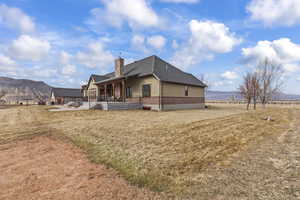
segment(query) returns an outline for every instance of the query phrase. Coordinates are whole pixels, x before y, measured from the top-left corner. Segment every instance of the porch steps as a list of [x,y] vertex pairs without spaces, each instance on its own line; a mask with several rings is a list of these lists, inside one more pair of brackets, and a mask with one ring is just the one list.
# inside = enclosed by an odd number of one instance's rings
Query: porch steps
[[91,109],[101,109],[102,108],[101,105],[98,104],[101,102],[83,102],[83,103],[80,107],[80,108]]
[[141,109],[141,105],[139,103],[135,103],[113,102],[104,102],[102,105],[102,109],[105,110],[134,110]]

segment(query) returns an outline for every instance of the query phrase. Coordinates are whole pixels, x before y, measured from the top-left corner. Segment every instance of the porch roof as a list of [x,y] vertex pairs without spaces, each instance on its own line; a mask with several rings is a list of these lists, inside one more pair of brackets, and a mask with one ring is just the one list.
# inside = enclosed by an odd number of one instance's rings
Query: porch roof
[[93,83],[96,85],[102,84],[115,81],[124,79],[126,77],[124,76],[120,76],[118,77],[114,77],[110,78],[100,81]]

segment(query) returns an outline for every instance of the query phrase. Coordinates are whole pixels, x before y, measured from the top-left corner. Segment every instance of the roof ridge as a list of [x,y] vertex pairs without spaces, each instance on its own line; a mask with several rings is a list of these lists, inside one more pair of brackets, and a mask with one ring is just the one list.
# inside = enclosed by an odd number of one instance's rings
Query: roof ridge
[[[124,68],[126,68],[130,66],[131,65],[141,62],[150,58],[153,58],[154,60],[153,64],[152,65],[152,74],[154,71],[155,59],[159,57],[155,55],[150,55],[152,56],[149,56],[145,58],[131,62],[131,63],[124,65]],[[105,76],[105,77],[110,74],[114,73],[115,72],[110,72],[104,75],[101,76]]]
[[149,56],[145,58],[138,60],[132,62],[124,66],[125,67],[132,64],[143,61],[144,60],[151,58],[151,57],[155,57],[157,55],[153,55]]
[[157,75],[153,72],[156,70],[154,70],[156,62],[157,56],[153,55],[152,58],[153,56],[152,70],[152,74],[153,74]]
[[70,89],[77,90],[79,89],[80,91],[80,88],[68,88],[56,87],[52,87],[52,89],[67,89],[72,90]]
[[99,76],[103,77],[104,76],[105,78],[105,75],[92,74],[91,76]]
[[158,59],[167,64],[170,65],[170,66],[175,68],[180,71],[184,73],[186,73],[186,72],[182,70],[178,67],[174,65],[169,62],[164,60],[161,58],[157,56],[156,55],[157,59]]

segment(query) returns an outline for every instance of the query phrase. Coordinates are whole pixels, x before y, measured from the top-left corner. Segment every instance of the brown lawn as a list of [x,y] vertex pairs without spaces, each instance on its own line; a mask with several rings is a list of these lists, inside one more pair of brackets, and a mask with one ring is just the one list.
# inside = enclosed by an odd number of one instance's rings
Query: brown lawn
[[[59,178],[62,182],[63,192],[68,193],[81,184],[81,180],[74,178],[74,182],[64,182],[67,178],[64,172],[71,170],[61,162],[52,162],[45,156],[39,157],[49,144],[57,146],[58,151],[50,150],[51,160],[64,159],[63,155],[79,151],[75,148],[61,142],[61,138],[67,139],[85,151],[89,160],[100,165],[99,173],[110,174],[116,182],[122,182],[120,193],[127,191],[130,195],[118,199],[130,198],[134,199],[151,198],[161,198],[206,199],[283,199],[292,199],[299,195],[296,183],[291,178],[299,178],[299,172],[286,171],[285,165],[279,167],[282,171],[280,180],[269,178],[273,183],[269,187],[262,177],[275,176],[273,167],[279,163],[289,162],[294,170],[299,169],[298,157],[294,154],[300,152],[297,148],[300,140],[296,124],[300,118],[300,113],[297,109],[279,108],[270,108],[246,112],[242,106],[236,105],[215,105],[206,110],[198,110],[163,112],[135,111],[87,111],[49,112],[43,107],[17,107],[0,110],[0,140],[3,144],[0,148],[0,156],[7,156],[9,162],[14,163],[6,167],[9,173],[13,173],[12,169],[25,157],[24,163],[28,164],[27,168],[40,169],[33,174],[43,173],[48,174],[52,169],[54,174],[61,168]],[[37,135],[47,135],[57,139],[52,140],[42,137],[30,141],[37,146],[30,156],[23,156],[20,152],[25,151],[24,146],[31,144],[26,140],[15,143],[10,142],[19,139],[31,138]],[[50,195],[46,185],[36,192],[37,196],[46,193],[52,198],[74,199],[82,197],[80,191],[72,196],[65,196],[57,190]],[[87,165],[92,168],[97,166],[88,162],[83,153],[79,153],[81,164],[77,163],[77,157],[67,156],[72,166]],[[101,188],[112,185],[103,180],[100,185],[87,187],[93,195],[100,198]],[[20,171],[14,183],[10,185],[12,191],[18,191],[17,185],[29,174]],[[279,159],[280,155],[284,154],[283,149],[291,146],[296,148],[286,150],[284,159],[290,159],[286,162]],[[82,175],[82,183],[88,185],[84,180],[88,179],[89,167]],[[281,180],[286,180],[288,191],[280,189]],[[142,186],[151,189],[155,193],[140,189],[135,187]],[[25,186],[20,186],[28,196],[31,191]],[[11,156],[16,148],[21,157]],[[104,166],[112,168],[117,172],[110,170],[102,172]],[[269,115],[274,121],[267,121],[263,119]],[[118,185],[109,189],[111,191],[118,191]],[[29,179],[30,184],[36,184],[36,179]],[[45,165],[49,163],[48,168],[35,167]],[[123,179],[136,186],[129,186]],[[7,173],[7,176],[13,177],[16,175]],[[74,174],[79,173],[75,167]],[[45,164],[39,164],[35,159]],[[50,186],[53,181],[49,180]],[[2,184],[0,180],[0,189]]]

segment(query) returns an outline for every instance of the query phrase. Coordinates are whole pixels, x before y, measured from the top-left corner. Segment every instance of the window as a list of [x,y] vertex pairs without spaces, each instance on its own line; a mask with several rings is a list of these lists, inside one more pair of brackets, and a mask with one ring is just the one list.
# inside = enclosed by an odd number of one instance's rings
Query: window
[[188,92],[189,87],[187,86],[185,86],[185,96],[188,96],[189,94],[189,90]]
[[151,97],[151,85],[143,85],[142,89],[142,93],[143,97]]
[[94,87],[93,89],[89,89],[88,92],[88,99],[93,101],[96,100],[97,96],[96,98],[96,90]]
[[132,88],[131,87],[127,87],[126,90],[126,98],[131,98],[132,96]]

